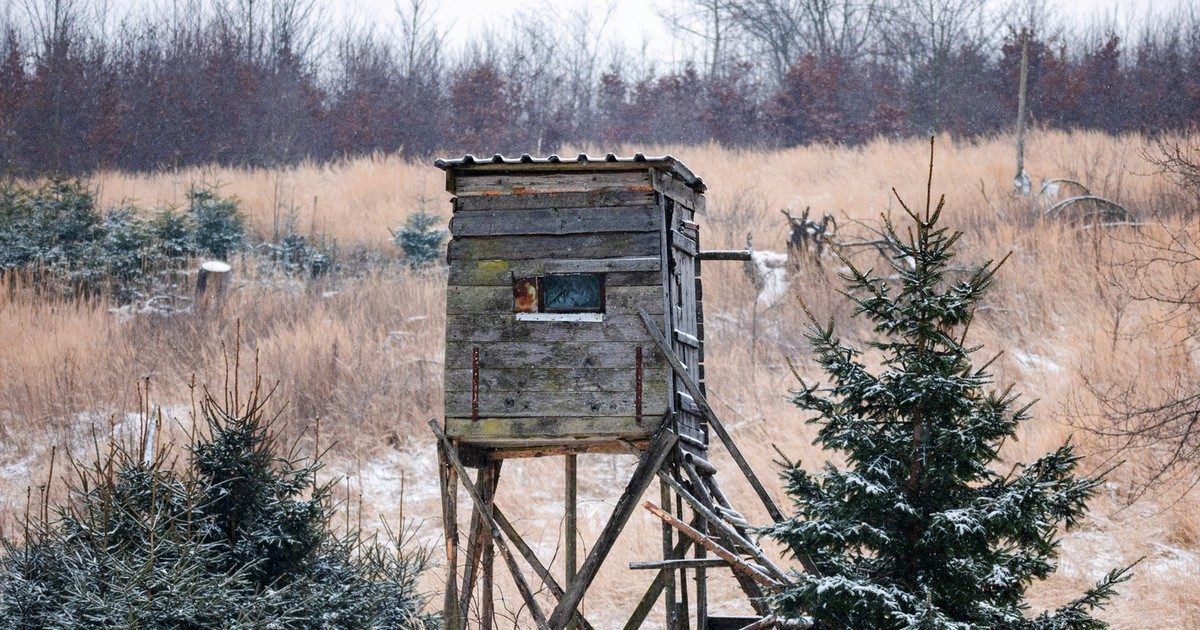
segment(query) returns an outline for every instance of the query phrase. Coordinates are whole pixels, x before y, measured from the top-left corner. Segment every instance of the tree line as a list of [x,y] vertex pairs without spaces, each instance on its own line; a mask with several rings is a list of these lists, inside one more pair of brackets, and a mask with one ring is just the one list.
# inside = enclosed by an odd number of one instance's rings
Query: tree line
[[1028,42],[1031,125],[1148,133],[1184,128],[1200,119],[1200,10],[1188,7],[1146,18],[1134,31],[1103,22],[1085,24],[1057,14],[1045,0],[673,0],[660,9],[667,31],[643,47],[617,33],[603,7],[590,3],[523,14],[469,42],[452,45],[431,0],[399,0],[393,16],[361,22],[329,13],[317,0],[169,0],[131,16],[115,16],[101,0],[19,0],[0,13],[0,174],[78,173],[107,168],[144,170],[200,164],[275,165],[384,151],[422,157],[437,151],[551,153],[569,144],[630,145],[715,142],[731,146],[774,147],[816,142],[858,143],[874,138],[946,132],[967,137],[1012,128],[1022,47]]

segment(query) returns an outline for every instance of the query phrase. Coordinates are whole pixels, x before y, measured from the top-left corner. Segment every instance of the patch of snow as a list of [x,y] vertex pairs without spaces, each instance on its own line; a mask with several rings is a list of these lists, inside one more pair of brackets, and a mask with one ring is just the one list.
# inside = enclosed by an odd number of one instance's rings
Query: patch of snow
[[763,306],[768,308],[773,305],[786,293],[788,288],[787,271],[787,255],[782,253],[767,251],[751,251],[751,261],[754,266],[754,271],[757,276],[759,288],[757,301]]
[[1054,374],[1063,372],[1061,365],[1048,357],[1026,352],[1018,349],[1011,351],[1011,355],[1024,372],[1038,372]]
[[1085,577],[1089,579],[1095,579],[1116,568],[1124,566],[1124,560],[1115,536],[1110,533],[1098,531],[1077,531],[1068,534],[1062,539],[1058,571],[1068,577]]
[[1200,572],[1200,559],[1195,552],[1159,543],[1154,544],[1156,552],[1152,557],[1146,559],[1140,568],[1146,572],[1168,579],[1176,579],[1182,576],[1193,576]]
[[0,479],[11,480],[25,480],[29,479],[30,473],[30,464],[33,460],[33,456],[28,456],[17,461],[1,466],[0,467]]

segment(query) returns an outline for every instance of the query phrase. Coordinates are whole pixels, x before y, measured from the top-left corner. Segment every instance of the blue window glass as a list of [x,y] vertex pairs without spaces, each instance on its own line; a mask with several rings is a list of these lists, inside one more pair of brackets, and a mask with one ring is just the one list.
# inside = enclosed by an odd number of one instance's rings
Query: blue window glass
[[542,312],[553,313],[592,312],[604,312],[604,274],[548,274],[541,278],[541,290]]

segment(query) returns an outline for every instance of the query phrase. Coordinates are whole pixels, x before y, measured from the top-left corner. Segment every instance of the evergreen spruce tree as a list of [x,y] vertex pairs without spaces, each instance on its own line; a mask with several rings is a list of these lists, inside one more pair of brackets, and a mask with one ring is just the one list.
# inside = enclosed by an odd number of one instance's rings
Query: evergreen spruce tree
[[964,275],[950,267],[960,235],[939,225],[945,197],[931,209],[932,160],[924,213],[914,212],[900,200],[912,224],[901,236],[887,220],[886,232],[900,248],[885,277],[846,262],[847,295],[856,305],[855,315],[869,318],[876,338],[865,345],[879,356],[878,367],[867,364],[862,351],[845,343],[814,318],[809,337],[829,384],[802,383],[793,403],[817,415],[810,421],[820,427],[815,443],[844,455],[845,467],[829,464],[818,474],[807,473],[795,462],[784,462],[783,478],[797,511],[792,518],[766,529],[769,536],[816,563],[818,574],[798,574],[793,584],[772,596],[771,606],[786,616],[811,616],[817,628],[894,629],[1090,629],[1107,627],[1090,614],[1114,594],[1114,586],[1128,577],[1129,567],[1113,571],[1076,601],[1030,619],[1025,589],[1054,570],[1059,526],[1075,526],[1101,480],[1076,474],[1080,458],[1069,441],[1035,462],[1004,468],[998,452],[1005,440],[1013,440],[1032,403],[1020,405],[1011,388],[995,389],[986,364],[974,368],[966,339],[975,309],[1001,264],[989,262]]
[[0,558],[0,629],[71,628],[374,628],[426,630],[439,626],[437,617],[423,612],[426,599],[417,582],[428,561],[427,551],[407,549],[404,540],[381,541],[354,530],[335,532],[331,483],[316,483],[319,459],[281,453],[261,384],[257,380],[246,399],[228,392],[224,401],[206,395],[200,406],[203,433],[191,444],[185,462],[167,445],[155,445],[148,423],[134,440],[96,444],[94,462],[74,462],[66,504],[54,508],[47,503],[24,519],[22,541],[4,541]]

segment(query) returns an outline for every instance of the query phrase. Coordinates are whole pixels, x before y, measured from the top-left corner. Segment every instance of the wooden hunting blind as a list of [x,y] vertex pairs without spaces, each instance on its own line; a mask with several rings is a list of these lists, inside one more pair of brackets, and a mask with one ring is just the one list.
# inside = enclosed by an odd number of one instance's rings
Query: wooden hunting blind
[[[659,571],[626,628],[636,628],[664,592],[669,628],[691,628],[686,572],[694,571],[694,627],[712,630],[734,622],[708,616],[704,578],[707,568],[728,565],[760,614],[763,587],[783,575],[764,575],[754,567],[770,566],[719,488],[707,454],[710,430],[720,438],[774,519],[782,516],[705,400],[701,260],[747,258],[745,252],[701,252],[697,216],[705,214],[704,182],[679,161],[669,156],[620,158],[612,154],[599,158],[508,158],[438,160],[453,198],[446,311],[444,422],[430,423],[438,438],[449,573],[444,610],[448,629],[468,625],[475,581],[482,582],[477,618],[481,627],[492,628],[492,554],[499,550],[538,628],[592,628],[579,610],[580,601],[643,493],[657,476],[662,483],[663,560],[635,567]],[[494,504],[501,463],[512,457],[566,456],[565,581],[561,586]],[[575,494],[577,453],[634,453],[640,460],[608,521],[581,567],[576,564]],[[460,478],[474,504],[460,589],[455,489]],[[555,600],[552,614],[545,617],[508,544],[514,545]],[[467,467],[480,469],[474,484],[467,477]],[[685,499],[693,515],[684,517]]]
[[658,319],[695,380],[702,383],[702,339],[698,293],[698,237],[694,214],[704,211],[704,184],[679,161],[669,157],[620,159],[610,156],[601,160],[465,159],[437,162],[447,173],[447,189],[455,195],[448,259],[450,268],[447,295],[445,413],[447,435],[463,445],[488,450],[493,458],[532,451],[626,451],[617,440],[649,440],[667,412],[679,410],[680,437],[702,448],[706,434],[692,398],[678,385],[640,318],[641,309]]

